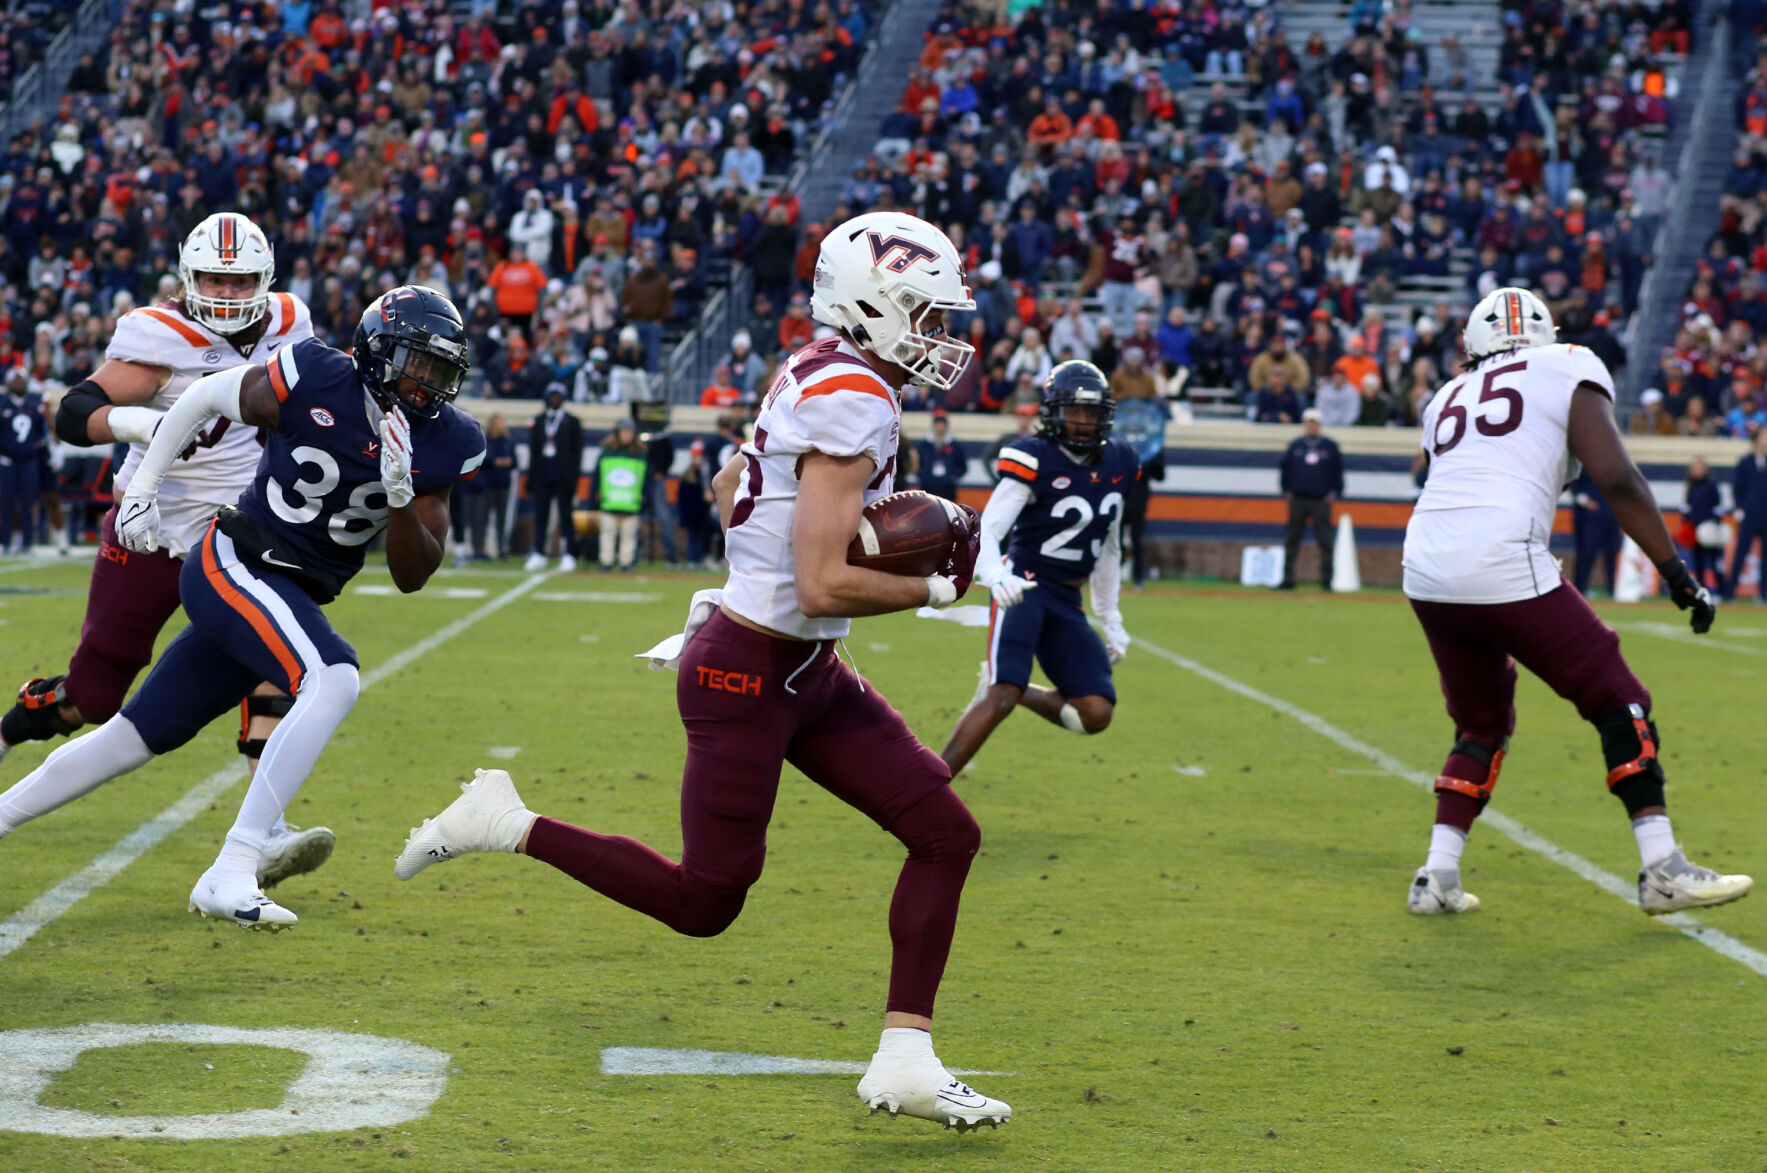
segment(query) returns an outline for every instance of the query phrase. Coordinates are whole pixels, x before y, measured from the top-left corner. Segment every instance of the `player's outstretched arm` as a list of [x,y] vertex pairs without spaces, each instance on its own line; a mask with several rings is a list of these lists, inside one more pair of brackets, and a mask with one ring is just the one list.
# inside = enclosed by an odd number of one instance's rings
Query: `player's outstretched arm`
[[930,603],[932,593],[927,579],[893,575],[848,564],[847,546],[859,529],[865,488],[877,471],[871,459],[863,455],[835,457],[812,451],[802,459],[799,494],[793,525],[795,587],[800,610],[808,618],[869,616],[914,608]]
[[1691,623],[1696,634],[1709,630],[1716,610],[1708,592],[1696,583],[1677,552],[1646,478],[1627,453],[1606,392],[1587,382],[1579,386],[1573,394],[1568,431],[1570,448],[1607,500],[1623,530],[1655,564],[1679,609],[1692,611]]
[[58,438],[77,446],[108,445],[117,442],[148,443],[163,413],[146,406],[171,375],[170,368],[110,358],[88,379],[78,382],[65,393],[56,412],[54,427]]

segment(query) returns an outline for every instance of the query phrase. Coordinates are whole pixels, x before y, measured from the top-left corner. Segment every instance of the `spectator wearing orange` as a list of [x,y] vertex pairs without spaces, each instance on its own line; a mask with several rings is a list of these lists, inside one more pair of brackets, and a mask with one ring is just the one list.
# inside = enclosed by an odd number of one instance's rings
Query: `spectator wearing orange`
[[778,339],[781,349],[791,353],[798,347],[811,341],[814,333],[814,324],[808,316],[808,300],[803,292],[793,294],[785,316],[781,319],[778,331]]
[[1119,142],[1122,136],[1117,122],[1107,111],[1104,101],[1096,98],[1090,101],[1087,112],[1079,121],[1075,130],[1082,134],[1089,134],[1095,139],[1103,141]]
[[1378,377],[1380,373],[1378,362],[1368,354],[1366,342],[1360,334],[1354,334],[1348,341],[1346,353],[1333,364],[1332,371],[1339,373],[1350,386],[1360,388],[1368,375],[1372,374]]
[[503,318],[525,331],[530,327],[533,316],[539,308],[539,298],[547,280],[545,272],[528,259],[521,245],[512,245],[507,259],[499,262],[491,271],[486,283],[493,289],[495,305]]
[[323,50],[334,51],[343,47],[349,39],[348,25],[335,0],[326,0],[320,11],[312,16],[308,29],[310,40]]
[[700,406],[720,408],[732,406],[738,403],[741,397],[741,391],[733,382],[730,366],[720,363],[715,369],[711,383],[703,389],[699,401]]
[[1047,151],[1064,143],[1074,136],[1073,122],[1063,110],[1058,98],[1051,96],[1046,98],[1043,112],[1034,117],[1029,127],[1028,140],[1031,144]]
[[962,42],[955,32],[952,23],[942,23],[934,34],[929,35],[923,47],[919,60],[919,67],[929,73],[941,69],[944,65],[946,53],[963,49]]
[[591,134],[600,129],[600,118],[595,104],[581,89],[573,72],[551,103],[546,125],[548,134],[556,134],[566,114],[575,118],[584,133]]

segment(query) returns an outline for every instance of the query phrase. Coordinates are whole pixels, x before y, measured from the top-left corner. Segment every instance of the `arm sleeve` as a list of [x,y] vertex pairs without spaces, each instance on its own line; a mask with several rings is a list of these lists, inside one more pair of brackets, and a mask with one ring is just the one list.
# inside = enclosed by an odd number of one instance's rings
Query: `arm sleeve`
[[1092,611],[1096,617],[1107,620],[1120,617],[1119,600],[1122,556],[1121,537],[1121,513],[1114,518],[1090,577]]
[[995,488],[980,518],[981,531],[980,550],[977,561],[978,567],[997,568],[1004,560],[1003,544],[1021,512],[1034,499],[1030,485],[1018,480],[1003,478]]
[[242,384],[251,366],[243,365],[201,378],[188,387],[165,415],[129,487],[131,495],[154,497],[171,464],[198,432],[219,415],[244,424],[240,400]]

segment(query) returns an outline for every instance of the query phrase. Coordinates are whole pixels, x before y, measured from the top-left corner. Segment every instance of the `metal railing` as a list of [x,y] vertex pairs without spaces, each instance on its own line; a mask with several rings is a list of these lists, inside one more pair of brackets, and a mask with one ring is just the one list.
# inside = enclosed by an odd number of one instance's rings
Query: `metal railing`
[[1717,98],[1731,69],[1731,25],[1728,19],[1702,25],[1713,32],[1705,69],[1683,68],[1683,85],[1697,79],[1701,89],[1695,101],[1693,113],[1679,134],[1681,149],[1670,170],[1675,177],[1667,208],[1652,245],[1652,264],[1641,280],[1627,354],[1627,405],[1634,404],[1649,378],[1653,378],[1657,366],[1646,352],[1652,334],[1647,325],[1664,271],[1690,244],[1689,233],[1708,221],[1695,210],[1680,207],[1684,194],[1692,185],[1702,147],[1721,148],[1712,145],[1715,121],[1720,115]]
[[24,72],[15,84],[8,100],[0,109],[0,141],[9,142],[14,135],[29,127],[29,119],[58,98],[83,46],[96,44],[110,25],[107,14],[111,0],[85,0],[63,30],[51,41],[42,58]]

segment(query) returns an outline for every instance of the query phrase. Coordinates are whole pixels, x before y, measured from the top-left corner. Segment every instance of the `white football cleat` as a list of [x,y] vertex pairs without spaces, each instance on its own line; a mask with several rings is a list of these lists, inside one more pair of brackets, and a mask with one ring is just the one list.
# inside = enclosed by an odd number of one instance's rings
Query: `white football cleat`
[[528,556],[523,565],[523,569],[529,573],[545,571],[547,560],[544,554],[536,550]]
[[268,928],[275,932],[294,925],[299,921],[294,913],[265,897],[250,877],[219,872],[212,868],[199,879],[189,898],[189,910],[207,917],[231,920],[245,929]]
[[567,553],[561,556],[557,565],[557,570],[561,573],[574,573],[577,568],[577,561],[574,556]]
[[536,816],[525,807],[507,771],[478,769],[473,780],[462,785],[462,795],[435,818],[426,820],[412,831],[396,861],[395,872],[399,880],[408,880],[429,866],[467,853],[491,851],[514,852]]
[[1670,856],[1640,870],[1638,880],[1638,900],[1640,908],[1649,915],[1660,915],[1694,907],[1722,905],[1746,896],[1752,890],[1752,877],[1745,875],[1726,875],[1690,862],[1678,845]]
[[[1407,911],[1420,915],[1439,915],[1469,913],[1479,910],[1480,902],[1477,897],[1464,891],[1459,885],[1457,875],[1435,872],[1420,867],[1416,872],[1408,894]],[[1442,878],[1447,875],[1451,883],[1443,884]]]
[[1011,1120],[1011,1106],[977,1092],[953,1076],[933,1054],[887,1055],[880,1051],[874,1056],[856,1091],[874,1115],[879,1111],[888,1111],[892,1118],[899,1114],[927,1119],[965,1132],[987,1125],[994,1128]]
[[327,827],[301,828],[285,824],[280,832],[273,834],[261,852],[256,872],[257,881],[261,889],[273,888],[283,880],[315,870],[326,862],[335,848],[335,834]]

